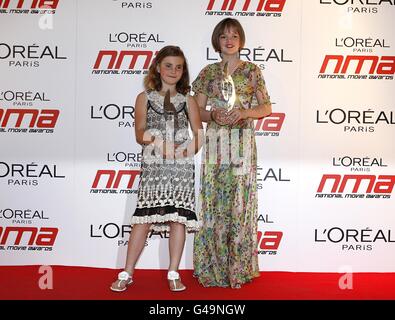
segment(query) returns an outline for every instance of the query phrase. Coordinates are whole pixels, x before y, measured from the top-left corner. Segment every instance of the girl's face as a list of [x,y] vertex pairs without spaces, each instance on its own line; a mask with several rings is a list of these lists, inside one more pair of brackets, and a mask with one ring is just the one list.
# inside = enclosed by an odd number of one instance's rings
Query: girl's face
[[161,79],[165,84],[170,85],[176,85],[179,80],[181,79],[183,72],[183,68],[184,60],[182,57],[176,56],[166,56],[160,63],[158,67],[158,71],[160,74]]
[[239,34],[236,29],[235,29],[231,27],[231,28],[226,29],[223,34],[221,34],[219,38],[219,42],[221,50],[221,53],[228,55],[232,55],[237,53],[239,51],[240,47],[240,38]]

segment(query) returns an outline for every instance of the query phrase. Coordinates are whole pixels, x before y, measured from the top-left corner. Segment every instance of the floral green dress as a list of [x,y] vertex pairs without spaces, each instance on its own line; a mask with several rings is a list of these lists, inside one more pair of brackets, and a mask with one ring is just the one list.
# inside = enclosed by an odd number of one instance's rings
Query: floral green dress
[[[251,118],[233,126],[221,126],[213,122],[208,122],[202,158],[200,201],[199,219],[202,225],[200,230],[195,234],[194,245],[194,275],[204,287],[215,286],[237,288],[259,276],[259,271],[257,251],[257,194],[256,179],[257,165],[254,122]],[[243,61],[233,73],[232,77],[237,95],[238,106],[244,108],[250,108],[256,104],[255,93],[259,90],[263,95],[265,104],[271,102],[259,67],[252,63]],[[226,104],[220,89],[221,80],[223,76],[220,63],[214,63],[205,67],[193,83],[193,90],[195,94],[201,93],[208,97],[208,104],[213,108],[225,108]]]

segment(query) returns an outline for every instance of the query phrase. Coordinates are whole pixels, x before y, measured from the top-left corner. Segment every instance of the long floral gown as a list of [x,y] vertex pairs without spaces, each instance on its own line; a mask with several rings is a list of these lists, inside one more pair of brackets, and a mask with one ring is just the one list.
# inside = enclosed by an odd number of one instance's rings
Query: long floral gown
[[[248,119],[232,127],[219,125],[214,122],[208,122],[202,158],[200,199],[201,205],[199,216],[202,225],[199,231],[195,234],[194,243],[194,275],[204,287],[215,286],[237,288],[259,276],[259,270],[257,252],[257,194],[256,179],[257,165],[254,120]],[[252,63],[243,61],[231,75],[236,89],[238,105],[244,108],[252,108],[256,102],[255,93],[259,90],[263,95],[265,104],[270,104],[270,99],[259,67]],[[215,63],[207,66],[202,70],[193,84],[193,90],[195,94],[201,93],[208,97],[208,104],[213,108],[222,108],[226,107],[220,85],[223,75],[220,63]]]

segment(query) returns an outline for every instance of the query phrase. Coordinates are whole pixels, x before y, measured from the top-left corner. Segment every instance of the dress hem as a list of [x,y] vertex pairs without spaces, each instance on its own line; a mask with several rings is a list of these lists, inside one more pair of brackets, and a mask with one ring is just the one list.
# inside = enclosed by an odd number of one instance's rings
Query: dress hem
[[185,217],[181,216],[176,212],[172,213],[168,213],[164,215],[160,215],[156,214],[157,215],[143,216],[133,216],[131,220],[131,225],[138,224],[152,224],[151,229],[159,232],[166,231],[170,231],[170,226],[166,223],[171,222],[176,222],[186,225],[186,232],[197,232],[200,228],[200,223],[196,220],[189,220]]

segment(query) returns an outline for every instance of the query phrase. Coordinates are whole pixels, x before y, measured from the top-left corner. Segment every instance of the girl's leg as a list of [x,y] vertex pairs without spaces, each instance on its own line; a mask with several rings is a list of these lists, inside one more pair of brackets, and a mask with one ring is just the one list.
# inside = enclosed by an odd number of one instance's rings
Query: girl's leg
[[177,271],[179,267],[180,260],[183,252],[185,241],[185,225],[179,223],[171,222],[170,225],[169,248],[170,260],[169,271]]
[[123,291],[126,289],[127,285],[131,283],[131,278],[133,274],[135,266],[140,255],[145,245],[145,243],[151,224],[135,224],[129,237],[129,241],[128,245],[126,262],[124,270],[129,274],[129,278],[126,273],[124,280],[120,273],[117,280],[111,284],[111,290],[116,291]]
[[132,276],[133,272],[138,259],[140,257],[141,253],[144,248],[147,237],[151,224],[135,224],[129,237],[129,241],[128,245],[126,262],[124,270]]
[[168,277],[169,281],[170,289],[173,291],[180,291],[185,290],[185,286],[181,282],[177,274],[174,274],[174,270],[176,273],[178,270],[185,243],[185,225],[178,223],[170,223],[169,253],[170,257],[170,261]]

